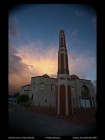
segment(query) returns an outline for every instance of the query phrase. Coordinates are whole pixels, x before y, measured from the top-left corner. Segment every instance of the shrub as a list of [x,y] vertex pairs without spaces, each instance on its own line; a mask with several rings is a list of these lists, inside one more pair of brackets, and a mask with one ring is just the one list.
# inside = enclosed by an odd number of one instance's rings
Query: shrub
[[18,102],[25,102],[29,101],[29,98],[27,94],[25,94],[21,95],[18,99]]

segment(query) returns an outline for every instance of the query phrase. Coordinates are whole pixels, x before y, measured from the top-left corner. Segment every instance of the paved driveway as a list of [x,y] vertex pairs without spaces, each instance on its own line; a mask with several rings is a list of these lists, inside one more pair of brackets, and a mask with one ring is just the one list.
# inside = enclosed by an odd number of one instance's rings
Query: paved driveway
[[86,125],[78,124],[73,122],[69,122],[65,120],[60,119],[52,117],[50,117],[36,113],[25,110],[23,108],[13,105],[13,107],[11,103],[9,103],[9,132],[8,136],[87,136],[94,135],[95,137],[95,132],[96,132],[94,124],[92,127],[90,125]]

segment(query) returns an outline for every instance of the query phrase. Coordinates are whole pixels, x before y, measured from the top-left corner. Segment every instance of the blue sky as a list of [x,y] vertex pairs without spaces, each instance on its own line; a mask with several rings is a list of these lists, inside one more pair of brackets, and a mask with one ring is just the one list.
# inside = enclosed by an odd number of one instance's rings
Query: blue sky
[[[59,33],[60,29],[64,29],[66,38],[66,43],[68,51],[69,65],[69,69],[71,74],[76,74],[81,78],[85,78],[91,80],[96,80],[96,17],[96,13],[89,5],[73,4],[25,4],[13,10],[9,14],[9,45],[10,49],[9,54],[9,77],[10,81],[15,81],[12,79],[17,79],[17,83],[19,81],[23,81],[21,85],[25,83],[30,82],[30,76],[43,75],[45,72],[51,76],[56,76],[57,72],[57,57],[59,45]],[[13,87],[13,83],[10,82],[10,86]],[[29,78],[26,77],[29,76]]]

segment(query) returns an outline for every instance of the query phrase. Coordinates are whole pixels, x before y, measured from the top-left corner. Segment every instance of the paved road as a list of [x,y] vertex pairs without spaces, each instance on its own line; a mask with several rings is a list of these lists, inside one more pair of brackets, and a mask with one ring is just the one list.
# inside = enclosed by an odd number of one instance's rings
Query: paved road
[[95,125],[89,126],[91,125],[76,124],[78,123],[68,122],[68,121],[56,118],[50,117],[43,115],[32,112],[30,112],[24,109],[25,108],[18,107],[18,105],[10,103],[9,104],[9,136],[79,136],[77,135],[81,136],[96,135],[95,132],[96,132],[95,127]]

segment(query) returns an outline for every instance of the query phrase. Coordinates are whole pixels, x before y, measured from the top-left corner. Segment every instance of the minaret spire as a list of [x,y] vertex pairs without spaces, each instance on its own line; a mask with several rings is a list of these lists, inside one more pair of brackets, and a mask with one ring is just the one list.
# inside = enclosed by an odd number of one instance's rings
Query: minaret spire
[[73,113],[72,106],[71,90],[70,77],[69,73],[68,60],[68,56],[66,46],[66,44],[64,30],[60,30],[59,37],[59,43],[58,58],[58,68],[57,83],[57,104],[56,108],[57,114],[63,115],[67,115],[66,116],[71,114]]
[[65,37],[64,30],[60,30],[59,39],[59,45],[58,58],[58,74],[69,74],[68,61],[68,56],[67,52],[66,45]]

